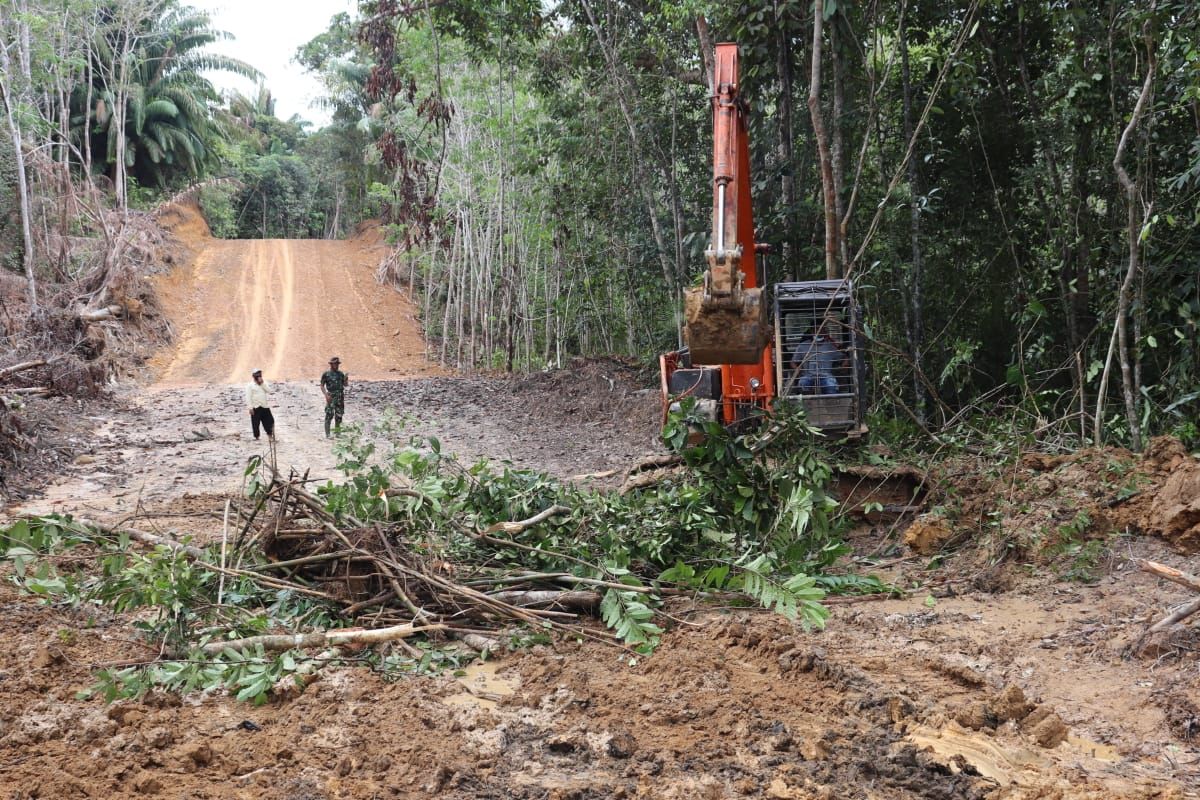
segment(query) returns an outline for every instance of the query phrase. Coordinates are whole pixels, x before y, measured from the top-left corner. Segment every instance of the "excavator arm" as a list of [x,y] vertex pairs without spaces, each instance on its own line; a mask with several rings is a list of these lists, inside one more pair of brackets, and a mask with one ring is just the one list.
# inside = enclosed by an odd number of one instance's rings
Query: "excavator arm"
[[717,44],[715,56],[713,110],[713,196],[712,237],[706,255],[708,266],[701,285],[685,291],[686,334],[692,362],[698,364],[753,364],[761,361],[768,336],[765,305],[755,269],[755,249],[750,182],[746,103],[739,93],[738,72],[738,46],[732,43]]

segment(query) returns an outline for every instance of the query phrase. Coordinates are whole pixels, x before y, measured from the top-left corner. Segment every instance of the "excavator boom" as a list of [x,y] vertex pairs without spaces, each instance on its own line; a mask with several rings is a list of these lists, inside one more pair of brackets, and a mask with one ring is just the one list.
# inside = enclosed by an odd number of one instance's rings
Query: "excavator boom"
[[686,334],[692,362],[698,364],[755,364],[761,361],[768,336],[766,309],[755,268],[755,249],[749,174],[749,157],[746,102],[740,96],[738,78],[738,48],[734,43],[717,44],[715,56],[713,110],[713,195],[712,238],[706,253],[708,265],[702,285],[685,291]]

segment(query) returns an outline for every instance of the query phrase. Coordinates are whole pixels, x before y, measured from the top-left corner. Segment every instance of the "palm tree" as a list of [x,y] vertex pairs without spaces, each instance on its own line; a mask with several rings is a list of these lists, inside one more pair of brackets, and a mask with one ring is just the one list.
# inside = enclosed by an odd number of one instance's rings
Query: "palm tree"
[[[198,176],[211,157],[211,144],[222,134],[213,117],[213,105],[219,102],[218,93],[202,72],[226,71],[253,79],[262,77],[255,68],[239,60],[204,51],[208,46],[231,37],[213,28],[208,13],[170,1],[150,5],[148,14],[134,24],[101,25],[95,54],[99,61],[90,94],[86,86],[77,88],[76,130],[81,139],[85,130],[92,136],[92,151],[105,154],[101,168],[116,182],[126,172],[144,185],[164,186],[173,179]],[[125,170],[118,169],[123,159]]]

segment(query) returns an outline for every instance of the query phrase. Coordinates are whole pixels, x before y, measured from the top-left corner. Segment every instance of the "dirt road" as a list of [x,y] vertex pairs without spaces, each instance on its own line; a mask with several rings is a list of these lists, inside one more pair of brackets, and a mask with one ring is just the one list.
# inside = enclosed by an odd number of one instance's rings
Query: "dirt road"
[[335,241],[296,240],[230,241],[209,239],[191,266],[161,279],[158,290],[176,333],[175,346],[154,361],[161,371],[160,386],[243,383],[253,368],[262,368],[269,381],[316,380],[333,354],[342,358],[343,369],[356,379],[391,379],[439,373],[424,360],[424,345],[413,307],[402,294],[374,282],[374,270],[382,251],[368,239]]
[[[657,404],[647,389],[631,389],[631,369],[616,363],[580,366],[564,373],[574,382],[561,386],[562,377],[526,378],[453,377],[424,358],[425,347],[413,304],[400,292],[375,282],[374,271],[384,251],[377,234],[370,229],[347,241],[214,239],[194,208],[174,208],[167,221],[194,256],[188,264],[156,278],[156,289],[175,334],[173,344],[150,360],[157,381],[147,387],[125,386],[115,391],[127,410],[104,420],[81,448],[83,452],[43,494],[9,510],[15,514],[70,512],[106,519],[122,518],[140,507],[160,511],[176,506],[185,495],[189,509],[238,489],[247,459],[257,455],[273,458],[283,472],[307,473],[314,479],[337,478],[335,456],[323,430],[323,401],[317,382],[331,355],[338,355],[352,380],[346,396],[346,423],[369,429],[389,411],[404,420],[403,436],[436,436],[467,462],[482,458],[569,475],[624,467],[655,447]],[[265,438],[253,440],[242,391],[257,366],[274,388],[272,406],[277,425],[274,451]]]
[[314,476],[333,476],[335,460],[323,431],[323,401],[317,382],[330,357],[337,354],[352,381],[347,396],[347,422],[373,423],[384,408],[358,399],[370,381],[439,376],[445,372],[424,359],[424,343],[413,306],[402,293],[376,282],[373,272],[385,250],[374,229],[346,241],[292,240],[220,240],[212,238],[196,209],[185,206],[172,209],[167,222],[194,256],[189,263],[154,279],[164,314],[172,323],[174,343],[151,359],[150,366],[157,378],[151,386],[121,386],[115,392],[129,411],[100,425],[75,463],[41,496],[11,510],[18,514],[69,510],[103,517],[124,514],[139,506],[162,507],[182,495],[209,496],[237,490],[242,466],[251,455],[269,454],[268,440],[253,441],[242,392],[253,368],[261,368],[274,387],[273,410],[278,422],[276,458],[281,469],[309,470]]

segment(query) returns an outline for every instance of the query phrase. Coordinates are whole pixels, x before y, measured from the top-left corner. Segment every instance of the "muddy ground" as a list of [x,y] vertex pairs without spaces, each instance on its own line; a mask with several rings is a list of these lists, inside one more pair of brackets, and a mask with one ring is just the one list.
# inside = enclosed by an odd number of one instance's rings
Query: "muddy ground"
[[[906,598],[836,602],[827,630],[808,634],[769,614],[680,603],[671,612],[678,622],[651,658],[569,641],[534,646],[468,667],[463,675],[388,682],[364,669],[327,670],[301,696],[283,695],[258,708],[221,695],[159,696],[113,704],[75,699],[100,667],[150,658],[128,617],[96,608],[54,607],[0,585],[0,782],[6,797],[507,798],[1180,798],[1200,796],[1200,675],[1195,632],[1181,631],[1139,657],[1130,651],[1147,625],[1189,592],[1136,571],[1139,557],[1189,569],[1192,561],[1162,538],[1133,531],[1119,514],[1150,497],[1195,460],[1186,454],[1139,461],[1117,450],[1059,463],[1029,460],[968,496],[933,493],[921,525],[946,514],[947,497],[961,505],[950,529],[971,530],[970,520],[986,507],[1026,537],[1019,555],[993,565],[995,543],[982,528],[938,557],[914,556],[892,520],[854,530],[859,553],[894,554],[876,572],[911,590]],[[606,471],[649,451],[643,430],[595,418],[598,406],[652,428],[657,406],[627,367],[604,362],[522,380],[433,378],[365,384],[353,395],[354,417],[375,416],[385,402],[410,417],[409,430],[436,434],[452,452],[547,468],[562,476]],[[117,519],[142,503],[167,530],[218,532],[221,497],[237,489],[242,462],[263,447],[251,440],[227,387],[210,396],[199,390],[159,389],[140,392],[109,414],[78,472],[25,510],[49,507]],[[1071,562],[1035,550],[1033,531],[1080,508],[1083,496],[1104,504],[1128,484],[1141,492],[1108,509],[1112,518],[1092,532],[1105,546],[1085,583],[1063,578]],[[285,385],[278,451],[332,468],[310,384]],[[589,413],[549,421],[564,394],[588,395]]]
[[[0,798],[529,798],[872,798],[1095,798],[1200,798],[1200,638],[1192,624],[1146,640],[1146,627],[1193,593],[1137,570],[1146,557],[1195,573],[1200,463],[1175,443],[1158,442],[1145,460],[1111,449],[1069,456],[1033,455],[1005,464],[964,461],[934,471],[872,449],[875,467],[842,473],[856,506],[876,500],[894,511],[853,520],[847,570],[874,572],[903,590],[900,598],[833,598],[828,628],[808,633],[769,613],[674,601],[673,624],[656,653],[646,658],[600,644],[559,641],[524,647],[455,673],[389,682],[365,668],[326,668],[302,694],[282,690],[260,708],[217,693],[116,702],[76,699],[99,669],[153,659],[130,614],[41,602],[0,580]],[[47,486],[23,485],[9,497],[6,516],[56,510],[110,521],[151,514],[158,530],[215,538],[225,497],[238,492],[246,459],[270,451],[251,437],[238,386],[223,383],[231,365],[278,356],[286,377],[292,344],[247,356],[233,336],[214,332],[160,358],[160,381],[118,387],[106,404],[77,415]],[[406,423],[402,435],[433,435],[463,459],[487,458],[581,480],[616,482],[622,467],[653,451],[658,412],[652,377],[617,361],[589,361],[525,378],[451,376],[413,362],[405,380],[353,380],[346,419],[370,427],[391,407]],[[315,477],[337,478],[314,378],[306,367],[276,394],[278,464]],[[201,273],[192,288],[175,275],[175,315],[220,303]],[[268,288],[242,322],[276,330],[288,303]],[[887,486],[872,494],[888,473],[914,477],[925,489],[917,510]],[[387,339],[358,342],[361,359],[383,346],[414,352],[388,330]],[[257,271],[285,291],[286,258],[276,264]],[[302,344],[323,354],[354,342],[305,338]],[[220,268],[238,276],[235,247],[223,248]]]

